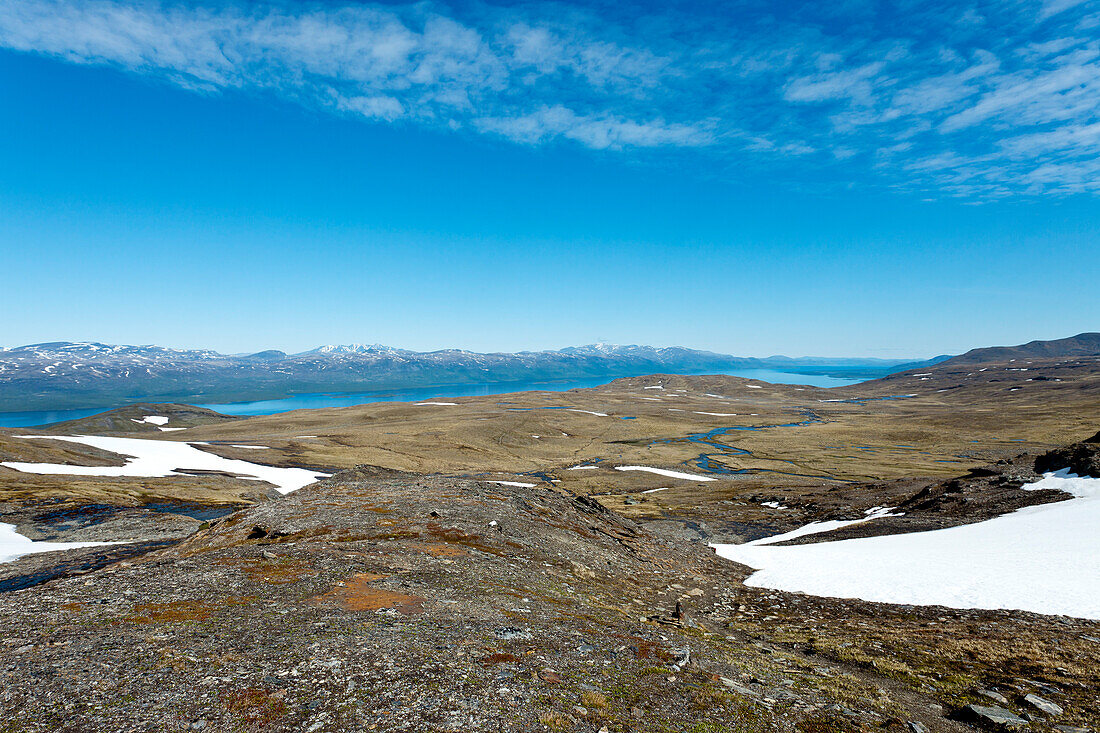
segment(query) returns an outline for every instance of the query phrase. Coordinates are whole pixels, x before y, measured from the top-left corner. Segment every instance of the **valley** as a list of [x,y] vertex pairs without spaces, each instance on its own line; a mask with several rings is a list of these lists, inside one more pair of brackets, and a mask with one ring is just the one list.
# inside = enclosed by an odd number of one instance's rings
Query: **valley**
[[[107,729],[131,724],[136,708],[112,701],[120,690],[165,721],[212,730],[309,729],[708,731],[953,731],[1023,725],[1038,731],[1085,731],[1100,718],[1100,618],[1091,604],[1096,564],[1053,559],[1069,575],[1013,568],[1011,560],[955,567],[974,604],[945,593],[917,601],[840,587],[860,571],[858,554],[801,579],[768,580],[773,557],[797,557],[809,568],[820,553],[856,542],[919,541],[1045,511],[1047,533],[1088,518],[1044,471],[1100,476],[1100,355],[1014,356],[943,361],[860,384],[827,389],[726,376],[652,375],[619,379],[594,388],[367,404],[240,418],[179,404],[140,403],[68,423],[0,431],[0,519],[28,540],[101,544],[28,554],[0,565],[0,604],[10,623],[0,650],[1,704],[29,731],[77,714]],[[30,678],[44,680],[53,702],[43,708],[23,708]],[[109,658],[110,677],[86,686],[93,648]],[[1052,585],[1037,602],[1021,592],[1041,581]],[[1045,713],[1027,700],[1037,696],[1063,712]],[[998,597],[977,581],[997,576]]]

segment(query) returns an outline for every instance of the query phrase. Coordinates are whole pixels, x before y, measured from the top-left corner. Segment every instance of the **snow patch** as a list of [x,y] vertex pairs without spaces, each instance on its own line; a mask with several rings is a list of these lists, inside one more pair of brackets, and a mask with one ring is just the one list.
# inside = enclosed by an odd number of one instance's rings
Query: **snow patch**
[[[1012,609],[1100,620],[1100,534],[1100,478],[1078,477],[1064,469],[1023,487],[1027,490],[1056,489],[1072,495],[1074,499],[1028,507],[982,522],[937,530],[782,547],[772,546],[779,542],[852,524],[819,522],[786,534],[740,545],[713,545],[720,556],[760,570],[745,581],[748,585],[825,596],[914,605],[940,605],[957,608]],[[880,509],[859,522],[885,515]]]
[[0,522],[0,563],[9,562],[25,555],[42,552],[59,551],[84,547],[118,544],[114,542],[61,542],[35,541],[20,534],[15,531],[15,525]]
[[222,471],[273,484],[280,493],[287,494],[330,475],[304,469],[267,466],[241,460],[227,459],[199,449],[189,442],[94,436],[21,436],[17,438],[56,440],[87,445],[132,458],[123,466],[80,466],[61,464],[6,462],[0,464],[25,473],[73,475],[157,477],[181,475],[178,471],[187,469],[196,470]]
[[623,471],[638,471],[651,473],[667,477],[674,478],[697,481],[714,481],[714,478],[710,477],[658,468],[643,466],[616,466],[614,470]]

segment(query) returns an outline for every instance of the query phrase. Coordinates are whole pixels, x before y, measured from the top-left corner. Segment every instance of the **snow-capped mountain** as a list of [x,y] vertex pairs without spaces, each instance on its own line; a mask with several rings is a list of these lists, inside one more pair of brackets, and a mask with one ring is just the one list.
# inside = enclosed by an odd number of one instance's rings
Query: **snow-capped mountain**
[[405,351],[380,344],[359,344],[332,345],[326,345],[301,353],[306,354],[356,354],[379,353],[397,353]]
[[363,391],[488,382],[539,381],[631,376],[655,373],[681,373],[770,366],[768,361],[675,347],[597,344],[546,351],[510,353],[480,353],[454,349],[418,352],[376,344],[329,345],[295,354],[272,350],[249,354],[227,355],[208,350],[180,350],[151,345],[134,346],[81,342],[50,342],[0,350],[0,411],[38,410],[104,406],[139,401],[215,402],[277,398],[296,393],[331,391]]

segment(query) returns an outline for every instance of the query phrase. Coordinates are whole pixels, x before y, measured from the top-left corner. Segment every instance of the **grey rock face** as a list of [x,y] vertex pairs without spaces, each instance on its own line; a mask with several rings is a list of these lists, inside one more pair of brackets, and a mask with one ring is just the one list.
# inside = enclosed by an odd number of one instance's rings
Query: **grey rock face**
[[1060,715],[1064,712],[1060,706],[1053,702],[1034,694],[1028,694],[1023,698],[1026,702],[1035,708],[1048,715]]
[[1009,700],[1003,695],[995,691],[987,689],[979,689],[975,691],[980,695],[995,701],[1003,705],[1009,704]]
[[1007,709],[996,706],[983,706],[971,704],[964,708],[965,716],[972,721],[1003,730],[1018,730],[1027,726],[1028,722]]

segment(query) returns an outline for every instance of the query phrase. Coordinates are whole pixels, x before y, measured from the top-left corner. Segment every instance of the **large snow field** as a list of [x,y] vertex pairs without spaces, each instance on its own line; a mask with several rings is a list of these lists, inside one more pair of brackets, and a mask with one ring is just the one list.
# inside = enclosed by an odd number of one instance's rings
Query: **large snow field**
[[57,440],[87,445],[129,457],[126,465],[117,467],[15,462],[4,462],[0,464],[26,473],[97,476],[161,477],[179,475],[178,470],[198,470],[221,471],[273,484],[280,493],[287,494],[329,475],[304,469],[267,466],[246,461],[224,458],[196,448],[191,443],[174,441],[94,436],[15,436],[27,439]]
[[[1056,489],[1072,495],[1074,499],[1029,507],[982,522],[938,530],[790,546],[774,546],[777,542],[836,528],[852,522],[815,523],[789,533],[739,545],[714,545],[718,555],[759,570],[746,581],[748,585],[829,597],[855,598],[889,603],[989,609],[1011,609],[1100,620],[1100,479],[1074,476],[1065,469],[1022,487],[1029,490]],[[875,514],[884,517],[886,509]]]

